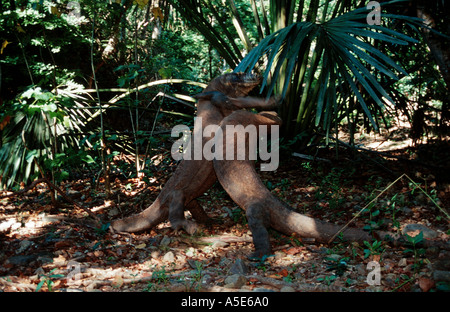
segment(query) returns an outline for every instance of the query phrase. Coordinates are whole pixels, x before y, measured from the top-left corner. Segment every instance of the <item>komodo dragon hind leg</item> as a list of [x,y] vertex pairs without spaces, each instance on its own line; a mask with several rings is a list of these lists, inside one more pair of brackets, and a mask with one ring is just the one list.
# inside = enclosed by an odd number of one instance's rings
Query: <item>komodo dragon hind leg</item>
[[172,198],[170,199],[169,210],[169,219],[172,228],[176,231],[183,229],[190,235],[194,234],[197,230],[198,226],[195,222],[185,219],[184,212],[184,205],[186,200],[184,195],[182,191],[178,190],[177,191],[173,190],[171,194]]

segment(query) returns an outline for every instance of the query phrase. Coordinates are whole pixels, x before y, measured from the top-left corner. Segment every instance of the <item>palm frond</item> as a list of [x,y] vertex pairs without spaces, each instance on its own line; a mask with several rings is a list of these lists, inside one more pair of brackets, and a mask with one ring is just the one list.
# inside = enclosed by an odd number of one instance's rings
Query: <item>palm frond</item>
[[[16,109],[11,113],[15,116],[3,131],[2,136],[2,145],[0,149],[0,172],[2,172],[0,188],[9,188],[17,186],[19,182],[27,182],[40,174],[39,167],[45,168],[45,160],[53,160],[56,153],[60,153],[70,150],[79,149],[79,137],[73,134],[86,132],[87,127],[86,120],[91,114],[87,108],[86,98],[81,95],[79,91],[75,90],[69,86],[60,86],[57,92],[47,92],[49,99],[40,96],[39,91],[30,89],[24,92],[21,97],[21,102],[16,104]],[[52,107],[55,107],[50,110],[44,108]]]
[[[413,38],[380,25],[371,25],[360,22],[367,18],[368,9],[364,7],[345,13],[320,24],[305,22],[294,23],[264,38],[241,62],[234,71],[251,71],[261,59],[266,59],[261,92],[266,91],[268,97],[274,92],[276,83],[283,82],[280,94],[284,99],[289,88],[298,90],[298,94],[294,99],[300,99],[297,109],[296,123],[308,122],[312,104],[316,112],[313,122],[318,125],[321,120],[329,122],[329,115],[322,119],[322,115],[332,113],[333,107],[337,107],[335,87],[341,80],[346,90],[350,90],[352,95],[356,97],[364,112],[374,127],[378,127],[372,115],[373,110],[368,106],[362,92],[366,93],[379,107],[384,108],[384,101],[394,102],[375,76],[375,71],[393,80],[398,80],[398,73],[406,74],[403,69],[386,55],[377,49],[371,42],[377,41],[392,45],[404,45],[416,42]],[[301,59],[308,61],[309,69],[306,73],[306,79],[296,77],[301,71],[295,69]],[[386,18],[403,20],[410,23],[419,23],[419,19],[389,14]],[[300,85],[292,86],[293,81]]]

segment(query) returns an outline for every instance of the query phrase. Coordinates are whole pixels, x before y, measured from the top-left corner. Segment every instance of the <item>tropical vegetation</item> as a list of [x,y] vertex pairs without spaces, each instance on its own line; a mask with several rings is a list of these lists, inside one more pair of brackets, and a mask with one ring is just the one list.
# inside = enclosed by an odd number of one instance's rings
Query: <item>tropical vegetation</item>
[[448,62],[448,4],[442,1],[428,1],[426,9],[422,1],[384,1],[367,3],[363,1],[276,0],[185,0],[35,1],[18,0],[0,2],[0,67],[1,99],[0,123],[1,139],[0,155],[1,187],[7,188],[17,187],[38,177],[46,177],[59,182],[82,169],[91,170],[108,178],[113,158],[123,152],[134,156],[134,168],[129,170],[137,175],[152,166],[151,152],[166,140],[170,127],[177,123],[192,124],[195,108],[193,96],[213,77],[228,71],[258,72],[264,79],[258,93],[262,96],[280,95],[284,101],[278,112],[283,120],[283,139],[294,149],[301,149],[323,140],[337,139],[340,127],[348,128],[350,144],[354,144],[354,133],[363,128],[371,132],[390,125],[392,120],[400,114],[415,122],[421,138],[429,126],[438,136],[444,134],[448,120],[449,87]]

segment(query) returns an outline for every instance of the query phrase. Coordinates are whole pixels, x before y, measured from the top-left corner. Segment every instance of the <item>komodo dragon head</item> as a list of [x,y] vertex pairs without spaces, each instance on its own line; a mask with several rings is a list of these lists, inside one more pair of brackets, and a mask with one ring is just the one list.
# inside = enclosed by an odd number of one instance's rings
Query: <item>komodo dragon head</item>
[[203,92],[214,91],[218,91],[230,97],[240,97],[247,96],[249,92],[257,86],[261,82],[261,78],[253,74],[247,73],[227,73],[216,78],[211,81],[208,86]]

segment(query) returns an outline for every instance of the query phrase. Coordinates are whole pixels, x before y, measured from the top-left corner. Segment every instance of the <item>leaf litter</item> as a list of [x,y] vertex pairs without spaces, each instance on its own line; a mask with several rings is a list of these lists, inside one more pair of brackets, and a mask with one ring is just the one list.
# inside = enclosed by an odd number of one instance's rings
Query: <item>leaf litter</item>
[[[113,234],[108,231],[108,221],[142,210],[156,198],[163,176],[150,186],[137,179],[116,179],[113,185],[113,194],[109,199],[86,180],[70,181],[60,187],[85,204],[105,221],[103,225],[96,225],[85,211],[62,201],[59,206],[50,203],[47,189],[40,184],[27,193],[0,199],[0,289],[5,292],[66,291],[152,291],[342,291],[445,291],[449,289],[450,262],[448,250],[432,247],[426,249],[420,246],[420,240],[426,228],[436,240],[448,241],[448,220],[428,197],[419,192],[407,181],[401,181],[387,190],[368,208],[369,199],[373,199],[395,179],[365,163],[357,170],[350,171],[343,155],[340,161],[326,162],[301,161],[294,159],[282,163],[276,173],[261,173],[263,180],[271,191],[300,212],[328,221],[351,226],[387,229],[400,232],[408,225],[407,237],[411,237],[410,248],[390,246],[380,242],[360,244],[340,241],[338,236],[328,245],[318,244],[306,238],[285,235],[271,231],[273,255],[259,261],[250,261],[246,258],[253,250],[251,234],[246,223],[245,213],[233,203],[219,185],[215,185],[200,202],[212,220],[209,224],[200,226],[200,231],[192,236],[172,230],[168,221],[151,230],[140,234]],[[444,210],[450,197],[448,184],[435,184],[433,189],[428,182],[427,192]],[[331,152],[320,157],[334,159]],[[413,175],[404,167],[396,168]],[[379,279],[374,278],[374,274],[379,274]]]

